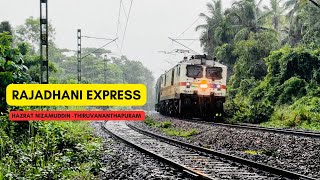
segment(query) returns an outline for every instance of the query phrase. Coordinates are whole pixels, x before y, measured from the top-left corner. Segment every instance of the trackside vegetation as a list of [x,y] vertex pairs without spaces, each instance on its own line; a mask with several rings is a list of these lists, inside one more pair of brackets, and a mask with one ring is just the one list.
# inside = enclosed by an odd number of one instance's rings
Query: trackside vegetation
[[164,133],[169,136],[174,136],[190,138],[191,137],[198,134],[199,133],[196,129],[192,129],[188,130],[175,127],[172,124],[172,122],[168,121],[161,122],[155,121],[151,118],[147,116],[145,122],[145,124],[151,127],[158,128]]
[[[102,140],[94,136],[93,131],[88,122],[13,122],[9,120],[8,115],[9,111],[22,110],[30,110],[39,109],[39,107],[15,107],[9,106],[6,102],[6,87],[10,84],[21,84],[25,83],[34,84],[39,83],[40,79],[40,61],[38,49],[39,41],[39,19],[35,19],[31,17],[26,20],[24,24],[13,29],[9,22],[1,22],[0,25],[0,179],[98,179],[98,175],[103,165],[101,158],[103,151]],[[129,60],[125,57],[117,58],[108,58],[108,62],[107,71],[104,71],[104,59],[103,54],[111,52],[102,48],[100,52],[90,55],[83,60],[83,83],[117,83],[146,83],[151,86],[153,83],[153,77],[151,72],[143,66],[141,62]],[[50,83],[72,84],[77,82],[77,63],[76,54],[66,56],[65,52],[70,54],[70,50],[64,49],[59,49],[54,42],[54,28],[50,23],[49,28],[49,59]],[[45,107],[45,109],[56,110],[84,110],[84,107],[79,108],[71,107]],[[83,53],[88,54],[96,48],[84,48]],[[104,80],[104,72],[107,72],[107,81]],[[149,102],[143,109],[151,105]],[[101,109],[104,107],[94,107]]]
[[7,115],[0,118],[0,133],[1,137],[0,142],[0,179],[87,179],[94,179],[99,172],[101,167],[100,157],[102,152],[102,147],[101,140],[93,136],[92,131],[89,127],[88,123],[66,122],[62,123],[56,122],[49,122],[45,123],[35,122],[23,122],[19,123],[9,122]]
[[255,0],[236,0],[230,8],[222,8],[222,0],[216,0],[207,4],[209,15],[203,13],[199,15],[205,19],[206,23],[196,28],[203,32],[202,43],[205,51],[209,54],[215,55],[219,61],[228,66],[229,75],[228,86],[228,96],[225,109],[228,120],[232,122],[261,123],[265,126],[274,126],[320,130],[320,45],[319,23],[320,9],[308,0],[302,1],[284,0],[272,0],[264,1],[267,5]]
[[[16,47],[13,45],[12,36],[7,32],[0,34],[0,98],[0,166],[0,179],[90,179],[94,179],[99,172],[101,167],[100,157],[102,153],[102,144],[100,139],[94,136],[88,123],[80,122],[21,122],[17,123],[9,120],[8,113],[10,110],[19,110],[15,107],[10,107],[6,104],[5,95],[6,86],[12,83],[22,84],[30,82],[32,78],[28,71],[28,67],[33,66],[25,62],[29,60],[24,59],[23,43]],[[31,110],[26,107],[20,110]]]

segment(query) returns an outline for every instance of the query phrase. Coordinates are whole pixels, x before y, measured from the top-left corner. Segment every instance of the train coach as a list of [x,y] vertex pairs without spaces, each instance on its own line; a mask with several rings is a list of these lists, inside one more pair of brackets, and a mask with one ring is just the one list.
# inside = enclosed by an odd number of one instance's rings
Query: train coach
[[224,65],[217,62],[211,57],[207,55],[195,55],[190,57],[185,57],[184,60],[168,71],[160,76],[157,81],[156,88],[156,111],[160,112],[161,114],[169,116],[190,118],[197,117],[208,119],[212,119],[223,116],[223,105],[225,101],[226,93],[227,70],[227,66]]

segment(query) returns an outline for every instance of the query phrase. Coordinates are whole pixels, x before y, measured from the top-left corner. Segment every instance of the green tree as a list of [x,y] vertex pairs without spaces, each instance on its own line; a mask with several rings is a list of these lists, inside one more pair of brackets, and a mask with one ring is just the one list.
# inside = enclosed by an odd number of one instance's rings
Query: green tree
[[211,3],[207,3],[207,8],[210,14],[211,15],[205,15],[207,14],[201,12],[200,17],[204,18],[207,24],[203,24],[196,27],[196,31],[201,30],[202,30],[201,41],[202,46],[204,46],[205,50],[208,54],[212,54],[214,52],[214,48],[219,45],[223,42],[225,37],[226,29],[223,29],[224,18],[223,13],[222,7],[221,0],[215,0]]
[[[39,46],[40,42],[39,43],[40,35],[40,19],[38,18],[30,17],[26,19],[24,24],[17,27],[16,31],[18,40],[23,42],[27,42],[31,44],[33,47],[34,48]],[[55,34],[55,30],[52,25],[53,24],[49,23],[48,27],[49,38],[50,40],[54,39]]]
[[282,5],[282,1],[284,0],[270,0],[270,7],[266,6],[263,7],[265,11],[264,13],[266,13],[266,16],[271,17],[271,20],[273,28],[278,32],[276,33],[280,33],[281,24],[284,24],[283,18],[286,7]]
[[21,84],[29,81],[30,77],[27,73],[28,68],[25,66],[22,54],[21,54],[17,48],[12,48],[12,36],[7,32],[3,33],[0,33],[0,80],[1,78],[0,85],[0,112],[6,112],[8,107],[6,103],[6,87],[10,84],[14,83],[17,84]]
[[13,32],[12,27],[8,21],[4,21],[0,23],[0,33],[7,32],[10,34],[8,35],[13,35]]
[[261,9],[260,8],[262,0],[260,0],[257,4],[255,0],[241,0],[236,2],[235,2],[232,7],[228,12],[228,17],[229,15],[233,25],[233,28],[237,28],[237,32],[235,36],[235,41],[246,40],[249,38],[250,32],[256,33],[259,32],[267,30],[268,31],[273,31],[269,28],[264,27],[265,19],[267,15],[266,13],[262,13]]

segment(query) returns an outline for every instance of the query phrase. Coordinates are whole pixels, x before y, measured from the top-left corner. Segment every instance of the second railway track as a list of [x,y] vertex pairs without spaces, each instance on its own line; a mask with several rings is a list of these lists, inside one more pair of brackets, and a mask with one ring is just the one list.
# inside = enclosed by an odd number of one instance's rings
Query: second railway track
[[[256,125],[244,124],[237,124],[223,123],[219,123],[204,121],[200,119],[180,119],[178,120],[186,121],[190,122],[197,123],[205,124],[215,126],[220,126],[234,128],[243,129],[260,131],[265,132],[277,133],[282,134],[300,136],[304,137],[319,138],[320,140],[320,132],[309,131],[305,130],[294,130],[290,129],[272,128],[264,127]],[[174,117],[167,117],[170,118],[176,118]],[[168,116],[160,115],[166,117]]]
[[104,129],[110,134],[133,146],[139,150],[171,165],[181,170],[198,179],[279,179],[283,178],[296,179],[313,179],[313,178],[284,170],[257,163],[244,159],[224,154],[207,149],[195,146],[153,134],[133,127],[123,122],[114,122],[110,121],[105,124]]

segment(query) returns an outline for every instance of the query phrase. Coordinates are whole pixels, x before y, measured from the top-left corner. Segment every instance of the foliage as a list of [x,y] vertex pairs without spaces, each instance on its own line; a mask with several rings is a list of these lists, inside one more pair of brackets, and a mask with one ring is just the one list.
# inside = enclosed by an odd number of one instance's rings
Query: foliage
[[[111,84],[120,84],[124,83],[133,84],[145,84],[148,88],[148,104],[141,108],[147,109],[151,109],[152,104],[154,104],[153,98],[153,90],[154,78],[152,72],[148,69],[139,61],[130,60],[125,57],[119,58],[112,57],[107,59],[106,66],[104,57],[100,55],[98,56],[90,55],[83,59],[82,60],[82,83],[91,83],[100,84],[104,83]],[[77,59],[75,55],[69,57],[65,57],[58,65],[59,65],[58,73],[52,73],[52,77],[54,77],[59,80],[59,83],[77,83]]]
[[147,115],[145,122],[146,125],[153,127],[158,128],[164,133],[169,136],[173,136],[184,137],[188,138],[198,134],[199,132],[195,129],[190,129],[190,130],[179,128],[173,127],[175,126],[171,123],[173,122],[167,121],[161,122],[155,121],[149,117]]
[[[242,84],[249,84],[243,81],[250,81],[251,85],[254,85],[254,81],[261,80],[264,78],[267,73],[267,67],[263,58],[267,56],[271,51],[278,47],[278,44],[276,38],[273,33],[262,32],[260,33],[251,34],[251,37],[247,40],[240,41],[235,45],[235,49],[233,51],[234,55],[238,57],[237,61],[234,66],[233,74],[230,78],[229,84],[230,86],[230,94],[232,98],[237,92],[242,93],[239,89]],[[248,90],[248,87],[243,87],[247,90]]]
[[[95,175],[100,171],[101,164],[100,157],[102,149],[100,139],[94,137],[87,123],[71,122],[67,123],[51,122],[18,122],[20,123],[11,122],[8,118],[7,112],[17,109],[17,107],[9,107],[6,103],[6,87],[10,84],[34,83],[39,80],[40,61],[33,45],[26,42],[18,42],[12,41],[12,37],[8,32],[0,33],[0,125],[0,179],[72,179],[76,178],[83,179],[94,179]],[[58,67],[51,63],[48,67],[52,73],[57,71]],[[18,110],[28,110],[26,107]]]
[[[27,42],[33,45],[34,46],[38,46],[39,42],[40,32],[40,20],[39,18],[35,18],[31,16],[32,17],[30,17],[26,19],[24,24],[19,26],[16,31],[18,40],[22,42]],[[53,39],[55,34],[55,30],[50,22],[49,21],[48,30],[49,39]]]
[[1,81],[0,82],[0,112],[6,112],[6,111],[8,107],[6,103],[6,87],[10,84],[14,83],[17,84],[21,84],[30,80],[30,76],[27,73],[28,68],[24,65],[24,61],[22,55],[17,48],[12,48],[12,37],[8,34],[10,33],[6,32],[0,34],[0,77]]
[[[313,98],[319,97],[319,69],[320,58],[319,60],[320,49],[312,50],[305,47],[290,48],[286,46],[278,50],[273,52],[266,59],[268,69],[268,73],[262,81],[255,82],[253,79],[241,79],[241,86],[237,90],[233,103],[227,103],[227,112],[233,115],[233,121],[257,123],[264,122],[270,119],[275,123],[277,118],[282,125],[287,126],[301,126],[302,123],[309,124],[317,122],[316,117],[319,115],[314,115],[310,110],[315,108],[315,105],[311,106],[307,101],[308,98],[311,102],[316,102],[316,99],[310,100]],[[242,88],[244,83],[248,89]],[[256,85],[250,86],[246,85],[250,83]],[[242,99],[247,96],[246,100]],[[276,109],[274,113],[272,109]]]
[[58,179],[73,178],[82,174],[80,172],[86,172],[86,176],[81,177],[92,177],[98,173],[101,167],[101,164],[99,160],[102,150],[100,139],[94,138],[87,123],[69,122],[59,123],[61,122],[22,122],[18,123],[10,122],[7,117],[0,117],[0,132],[1,136],[0,145],[0,154],[1,158],[0,163],[0,175],[6,179],[19,179],[23,178],[28,179]]
[[168,128],[172,127],[172,122],[169,121],[159,122],[154,121],[154,120],[147,116],[145,122],[145,124],[149,125],[148,126],[160,128]]
[[230,121],[257,123],[265,122],[270,120],[270,123],[279,122],[283,125],[288,126],[308,127],[317,126],[318,122],[310,112],[310,107],[304,103],[302,99],[320,97],[320,89],[319,85],[320,81],[320,51],[319,47],[320,37],[320,24],[318,20],[320,17],[319,8],[313,4],[306,0],[301,1],[295,0],[269,0],[269,4],[262,7],[261,1],[253,0],[236,0],[230,8],[223,9],[221,0],[215,0],[207,4],[209,15],[202,13],[199,15],[204,18],[206,23],[198,26],[196,30],[202,30],[201,40],[204,51],[210,54],[214,53],[218,60],[228,66],[228,95],[225,107],[226,114]]
[[183,137],[188,138],[198,134],[198,131],[194,129],[188,130],[173,128],[164,128],[163,131],[166,135],[171,136]]
[[289,127],[297,127],[307,129],[318,130],[319,132],[320,128],[320,98],[318,97],[314,97],[306,96],[298,100],[293,104],[289,106],[280,107],[276,110],[272,116],[270,121],[266,123],[262,124],[266,126]]
[[12,28],[9,22],[8,21],[4,21],[0,23],[0,33],[4,33],[5,32],[9,33],[10,36],[11,34],[12,36],[13,32]]

